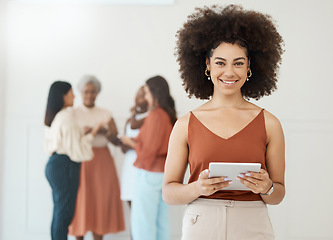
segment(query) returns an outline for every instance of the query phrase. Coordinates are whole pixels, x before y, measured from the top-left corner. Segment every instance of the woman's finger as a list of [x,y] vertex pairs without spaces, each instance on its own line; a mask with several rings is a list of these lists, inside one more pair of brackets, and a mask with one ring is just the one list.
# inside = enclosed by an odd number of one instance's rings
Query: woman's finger
[[256,179],[261,180],[268,179],[269,177],[268,172],[263,169],[261,169],[258,173],[256,172],[248,172],[244,174],[241,175],[244,175],[245,179],[250,178],[250,177]]
[[199,174],[199,179],[208,179],[209,177],[209,171],[210,170],[206,169]]

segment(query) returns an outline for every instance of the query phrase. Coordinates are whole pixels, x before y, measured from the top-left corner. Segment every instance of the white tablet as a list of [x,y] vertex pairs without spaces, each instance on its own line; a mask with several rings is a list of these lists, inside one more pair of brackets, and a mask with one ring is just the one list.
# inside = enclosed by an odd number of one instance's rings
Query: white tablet
[[233,181],[234,182],[227,187],[222,189],[222,191],[225,190],[250,190],[238,180],[236,179],[239,174],[242,173],[244,174],[250,171],[253,172],[259,172],[261,167],[261,163],[235,163],[215,162],[211,162],[209,165],[210,174],[209,172],[209,178],[216,177],[220,177],[222,176],[227,177]]

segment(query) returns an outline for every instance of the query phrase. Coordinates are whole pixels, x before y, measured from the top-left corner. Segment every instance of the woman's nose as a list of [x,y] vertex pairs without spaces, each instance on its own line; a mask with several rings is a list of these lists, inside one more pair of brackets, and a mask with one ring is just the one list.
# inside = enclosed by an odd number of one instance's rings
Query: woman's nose
[[234,70],[232,65],[227,65],[225,68],[224,74],[227,76],[233,76],[234,74]]

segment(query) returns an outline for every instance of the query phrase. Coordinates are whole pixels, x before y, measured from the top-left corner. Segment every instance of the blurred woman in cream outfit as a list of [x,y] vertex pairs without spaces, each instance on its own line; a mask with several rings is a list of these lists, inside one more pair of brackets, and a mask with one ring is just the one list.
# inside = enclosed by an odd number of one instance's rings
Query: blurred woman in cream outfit
[[117,146],[120,142],[116,137],[117,133],[117,129],[110,110],[103,109],[95,106],[95,101],[97,96],[101,89],[101,85],[99,81],[95,76],[87,75],[80,80],[79,87],[83,100],[83,105],[75,108],[75,115],[80,125],[87,132],[91,131],[91,126],[100,121],[107,121],[108,123],[96,136],[93,141],[93,146],[94,158],[81,166],[80,183],[74,217],[69,229],[69,234],[76,236],[77,240],[83,239],[84,235],[89,231],[91,231],[95,240],[103,239],[103,235],[110,233],[116,233],[124,230],[124,222],[122,202],[120,198],[120,188],[114,160],[107,145],[109,140]]
[[68,227],[73,217],[79,182],[80,162],[91,160],[93,156],[92,145],[93,138],[104,123],[96,122],[95,126],[87,135],[81,130],[74,116],[73,107],[74,95],[70,83],[63,81],[55,81],[50,88],[47,103],[44,123],[46,127],[44,147],[46,151],[50,156],[45,169],[45,175],[52,189],[52,194],[54,206],[53,211],[53,215],[51,229],[51,240],[67,240]]

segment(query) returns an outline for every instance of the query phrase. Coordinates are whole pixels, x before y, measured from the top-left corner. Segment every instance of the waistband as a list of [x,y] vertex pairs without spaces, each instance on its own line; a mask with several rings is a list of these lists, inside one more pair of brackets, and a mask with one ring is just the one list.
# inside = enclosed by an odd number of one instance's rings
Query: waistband
[[193,204],[203,205],[216,206],[235,207],[240,207],[249,208],[253,207],[254,208],[262,207],[266,207],[266,204],[262,201],[241,201],[229,200],[215,199],[211,199],[199,198],[195,200],[188,205]]
[[69,158],[69,156],[65,154],[61,153],[53,152],[50,157],[58,157]]

